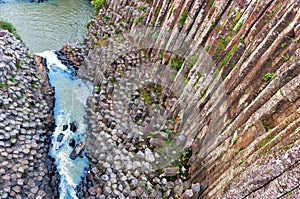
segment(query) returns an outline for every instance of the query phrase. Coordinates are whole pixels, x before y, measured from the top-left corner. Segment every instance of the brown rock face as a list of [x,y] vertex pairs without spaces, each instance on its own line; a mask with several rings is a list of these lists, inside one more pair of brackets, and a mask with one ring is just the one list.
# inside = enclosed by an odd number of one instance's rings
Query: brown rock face
[[[228,0],[180,0],[168,1],[156,0],[152,2],[151,8],[144,13],[146,19],[139,24],[134,23],[138,17],[136,13],[128,11],[127,6],[137,6],[137,1],[118,1],[110,0],[107,5],[109,10],[113,11],[110,18],[120,20],[120,18],[128,20],[128,28],[134,31],[138,25],[143,25],[159,27],[160,31],[155,36],[154,47],[161,50],[148,50],[154,59],[159,52],[163,54],[163,62],[170,66],[175,53],[166,51],[172,49],[182,47],[185,42],[195,41],[188,51],[181,54],[184,58],[196,54],[196,59],[191,66],[185,58],[175,77],[184,76],[187,80],[185,87],[180,90],[180,95],[172,110],[174,118],[179,118],[184,110],[189,110],[190,116],[178,128],[184,135],[192,140],[193,156],[190,171],[192,183],[199,183],[208,182],[207,187],[201,197],[206,198],[259,198],[296,197],[299,192],[299,161],[300,153],[299,148],[300,116],[300,53],[299,49],[300,29],[300,2],[289,0],[285,1],[275,0],[258,1],[250,0],[246,1]],[[92,24],[90,29],[95,33],[99,30],[99,39],[105,35],[104,30]],[[183,109],[179,103],[187,99],[194,99],[194,103],[188,104]],[[169,87],[174,88],[177,82]]]

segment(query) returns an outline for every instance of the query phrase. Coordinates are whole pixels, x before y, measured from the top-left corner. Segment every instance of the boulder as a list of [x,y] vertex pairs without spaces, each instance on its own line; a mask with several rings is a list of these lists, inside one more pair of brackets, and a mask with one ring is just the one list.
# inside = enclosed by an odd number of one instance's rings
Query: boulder
[[81,139],[74,149],[70,155],[70,157],[73,161],[77,156],[81,155],[80,154],[83,150],[85,146],[85,144]]
[[70,123],[70,130],[75,133],[76,132],[78,127],[77,128],[77,123],[74,121]]
[[57,142],[61,142],[64,137],[64,134],[62,133],[60,133],[57,138]]

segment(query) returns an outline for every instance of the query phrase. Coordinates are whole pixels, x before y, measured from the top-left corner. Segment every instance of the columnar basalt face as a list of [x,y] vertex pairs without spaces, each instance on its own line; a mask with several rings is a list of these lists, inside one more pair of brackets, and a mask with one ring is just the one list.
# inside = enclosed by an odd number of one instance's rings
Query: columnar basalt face
[[53,89],[49,86],[47,77],[41,67],[35,65],[34,59],[32,54],[24,44],[7,31],[0,29],[0,153],[0,198],[36,198],[40,197],[51,198],[56,196],[55,185],[55,170],[51,160],[48,155],[51,134],[54,124],[52,113],[53,103]]
[[[181,95],[176,97],[172,111],[181,132],[191,140],[193,154],[190,160],[190,168],[191,182],[209,185],[201,196],[205,198],[243,198],[296,197],[299,193],[299,140],[300,122],[299,118],[300,54],[299,50],[300,28],[299,22],[300,14],[300,3],[296,1],[234,1],[214,0],[164,1],[156,0],[147,4],[135,1],[111,1],[107,2],[106,8],[101,10],[96,18],[91,21],[90,33],[94,35],[94,45],[101,45],[106,35],[113,36],[116,29],[123,31],[128,28],[132,33],[139,35],[139,28],[147,27],[156,27],[151,36],[152,40],[146,49],[152,61],[170,67],[175,60],[180,62],[175,79],[170,88],[175,88],[178,84],[178,77],[184,77],[186,82],[181,90]],[[178,60],[178,52],[173,49],[179,49],[187,44],[192,44],[187,52],[181,53],[182,63]],[[104,28],[100,26],[101,17],[114,22]],[[190,115],[184,121],[184,113],[188,110]],[[135,44],[141,50],[143,46],[140,41]],[[186,106],[182,107],[182,102],[187,102]]]

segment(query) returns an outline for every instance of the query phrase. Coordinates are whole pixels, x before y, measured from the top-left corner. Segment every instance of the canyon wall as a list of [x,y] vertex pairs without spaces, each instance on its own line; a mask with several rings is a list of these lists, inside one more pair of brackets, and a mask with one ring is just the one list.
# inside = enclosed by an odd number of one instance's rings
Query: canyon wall
[[40,58],[34,57],[24,43],[7,31],[0,29],[0,153],[0,198],[52,198],[57,196],[57,191],[55,190],[56,182],[55,168],[48,152],[50,145],[50,138],[54,125],[53,113],[54,101],[54,91],[49,84],[45,69],[41,62]]
[[[171,118],[176,118],[177,130],[186,136],[192,149],[189,172],[191,183],[199,183],[206,188],[200,197],[207,198],[297,198],[300,194],[299,184],[300,130],[300,91],[300,69],[299,32],[300,2],[272,0],[262,1],[250,0],[246,1],[202,0],[156,0],[149,2],[143,2],[123,0],[118,1],[110,0],[89,26],[91,40],[89,44],[91,48],[103,44],[103,40],[127,29],[138,37],[140,29],[151,35],[149,44],[145,44],[141,41],[131,41],[141,50],[147,51],[151,61],[165,65],[178,71],[170,87],[177,94],[175,103],[170,109]],[[103,18],[110,21],[108,25],[96,19]],[[186,81],[183,87],[177,88],[182,80]],[[86,73],[91,75],[94,71],[86,69]]]

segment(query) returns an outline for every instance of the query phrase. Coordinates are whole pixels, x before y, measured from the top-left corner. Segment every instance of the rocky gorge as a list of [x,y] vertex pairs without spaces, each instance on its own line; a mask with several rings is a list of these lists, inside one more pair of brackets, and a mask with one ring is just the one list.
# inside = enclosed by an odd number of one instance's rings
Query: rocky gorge
[[1,50],[0,59],[0,79],[0,110],[1,114],[0,119],[1,123],[0,132],[0,148],[1,152],[0,159],[1,182],[0,195],[1,198],[50,198],[56,195],[55,184],[56,184],[55,171],[51,158],[49,158],[48,153],[50,142],[50,137],[52,133],[54,122],[52,114],[54,90],[48,85],[44,67],[40,68],[36,63],[32,54],[24,44],[7,31],[0,30],[0,46]]
[[[90,164],[88,173],[78,188],[78,198],[296,198],[300,195],[299,173],[299,96],[299,2],[291,1],[229,1],[215,0],[163,1],[159,0],[143,2],[122,0],[118,1],[111,0],[106,2],[91,21],[87,38],[80,44],[67,45],[58,53],[73,62],[80,77],[93,82],[93,93],[87,101],[87,113],[86,118],[89,130],[85,144]],[[51,98],[53,94],[41,67],[37,69],[33,66],[33,58],[24,46],[21,55],[22,65],[19,53],[14,56],[11,52],[20,47],[10,44],[16,42],[8,32],[3,32],[2,62],[7,67],[11,61],[4,62],[7,57],[15,57],[15,67],[6,70],[2,88],[3,96],[10,96],[2,99],[3,130],[3,155],[1,163],[1,179],[7,188],[0,190],[3,197],[27,197],[42,196],[50,199],[48,184],[58,182],[50,178],[54,173],[52,169],[45,170],[48,158],[46,149],[51,130],[42,125],[29,123],[29,130],[24,132],[39,132],[42,138],[35,140],[33,134],[22,140],[22,128],[27,116],[20,121],[16,119],[16,129],[20,128],[16,136],[11,135],[11,121],[15,122],[14,112],[7,111],[15,108],[25,114],[22,105],[9,99],[18,96],[16,87],[7,88],[14,85],[20,71],[34,70],[28,80],[35,81],[40,79],[33,74],[38,70],[45,81],[34,83],[32,90],[40,94],[37,101],[23,105],[29,109],[32,104],[38,104],[37,109],[26,113],[34,113],[41,109],[46,113],[40,118],[34,114],[28,120],[49,123],[46,119],[51,115]],[[25,150],[19,153],[14,153],[13,147],[22,145],[31,149],[25,167],[36,172],[27,176],[19,174],[14,177],[6,175],[15,164],[16,159],[26,160]],[[18,184],[17,178],[24,178],[26,182],[33,178],[41,191]],[[27,144],[33,140],[41,142],[43,156],[36,156],[35,147]],[[31,167],[37,161],[39,168]],[[19,91],[20,98],[26,96]],[[6,76],[10,72],[15,75]],[[11,118],[5,115],[11,113]]]

